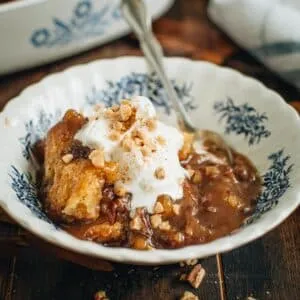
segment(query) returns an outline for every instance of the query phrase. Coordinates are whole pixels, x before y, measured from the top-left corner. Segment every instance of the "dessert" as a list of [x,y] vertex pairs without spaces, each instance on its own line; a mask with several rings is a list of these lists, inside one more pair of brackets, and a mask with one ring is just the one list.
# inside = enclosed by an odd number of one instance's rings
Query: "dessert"
[[130,100],[124,100],[118,105],[108,108],[98,106],[89,118],[73,110],[67,111],[63,119],[50,130],[42,144],[41,158],[44,168],[41,183],[41,195],[44,207],[49,217],[62,226],[69,232],[78,237],[111,246],[131,247],[136,249],[177,248],[188,245],[208,242],[231,232],[239,227],[253,208],[261,189],[261,182],[255,168],[247,158],[234,151],[234,165],[229,165],[226,154],[209,140],[200,145],[194,145],[192,134],[184,134],[177,129],[158,120],[155,109],[150,100],[144,97],[136,97]]

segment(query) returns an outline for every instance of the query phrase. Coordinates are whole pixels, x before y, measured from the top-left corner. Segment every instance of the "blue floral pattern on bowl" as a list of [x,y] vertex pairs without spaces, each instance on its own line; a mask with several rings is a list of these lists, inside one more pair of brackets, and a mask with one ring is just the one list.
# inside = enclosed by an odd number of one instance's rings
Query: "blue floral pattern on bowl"
[[93,0],[79,0],[73,10],[70,20],[62,20],[56,17],[53,18],[53,28],[41,28],[34,30],[30,38],[31,44],[37,48],[44,47],[63,46],[82,39],[86,39],[86,37],[103,35],[112,23],[116,20],[120,19],[121,15],[118,7],[111,7],[111,5],[105,5],[101,10],[96,10]]
[[[107,81],[107,88],[99,90],[95,87],[93,87],[91,93],[87,97],[87,104],[92,105],[101,102],[107,106],[111,106],[118,103],[122,99],[130,98],[137,95],[149,97],[156,107],[163,110],[163,112],[169,115],[172,109],[170,103],[167,99],[162,83],[154,72],[150,74],[133,72],[128,75],[122,77],[117,81]],[[197,108],[195,100],[191,94],[192,87],[193,87],[191,83],[186,83],[180,84],[173,80],[171,81],[179,98],[184,105],[187,111],[191,111]]]
[[268,119],[265,113],[259,113],[255,108],[251,106],[247,103],[240,105],[235,105],[232,99],[228,98],[227,101],[219,101],[214,104],[214,109],[217,114],[220,114],[220,121],[225,121],[225,134],[234,133],[238,135],[243,135],[248,141],[249,145],[258,144],[262,138],[266,138],[270,136],[271,132],[267,129],[265,123]]

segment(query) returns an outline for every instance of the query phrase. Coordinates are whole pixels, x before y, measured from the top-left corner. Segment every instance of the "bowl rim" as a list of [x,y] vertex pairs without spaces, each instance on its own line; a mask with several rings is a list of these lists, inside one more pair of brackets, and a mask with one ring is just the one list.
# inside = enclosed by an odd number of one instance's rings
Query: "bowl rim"
[[[260,219],[259,224],[251,224],[242,230],[231,234],[208,243],[189,246],[177,249],[156,249],[148,251],[144,251],[119,247],[106,247],[92,242],[79,240],[71,236],[67,240],[72,241],[71,245],[62,241],[62,237],[54,236],[61,233],[55,233],[48,230],[46,236],[44,231],[34,224],[36,217],[29,218],[25,215],[20,215],[16,212],[12,211],[5,200],[0,199],[0,204],[6,213],[20,225],[33,234],[54,245],[82,254],[112,261],[146,265],[167,264],[195,258],[205,257],[229,251],[246,244],[258,238],[273,229],[285,220],[300,204],[300,193],[287,209],[281,210],[277,217],[271,221],[268,219]],[[194,64],[206,66],[213,68],[217,71],[226,70],[233,75],[245,78],[253,83],[260,89],[267,93],[271,94],[281,110],[285,110],[289,117],[290,122],[293,126],[293,130],[298,130],[300,140],[300,119],[296,110],[286,103],[280,95],[268,88],[256,79],[244,75],[237,71],[227,67],[221,67],[209,62],[199,61],[195,61],[185,58],[174,57],[165,59],[165,63],[180,62],[186,64]],[[52,78],[56,78],[68,76],[85,68],[90,68],[93,66],[108,62],[115,64],[121,61],[126,61],[131,64],[138,62],[144,61],[144,57],[128,56],[124,56],[116,58],[96,60],[86,64],[75,65],[62,71],[48,75],[38,82],[27,87],[16,97],[8,101],[0,114],[0,121],[4,120],[4,113],[12,106],[21,101],[22,95],[34,89],[40,85],[46,85],[48,80],[51,82]],[[78,246],[74,247],[76,242]]]

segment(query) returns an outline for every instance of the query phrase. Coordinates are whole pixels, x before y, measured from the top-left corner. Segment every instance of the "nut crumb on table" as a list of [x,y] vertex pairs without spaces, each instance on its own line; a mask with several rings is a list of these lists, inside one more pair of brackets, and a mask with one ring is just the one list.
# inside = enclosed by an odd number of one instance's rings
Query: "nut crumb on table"
[[94,300],[109,300],[109,298],[107,296],[105,291],[101,290],[97,292],[94,296]]
[[199,297],[188,291],[185,291],[183,295],[181,296],[180,300],[199,300]]

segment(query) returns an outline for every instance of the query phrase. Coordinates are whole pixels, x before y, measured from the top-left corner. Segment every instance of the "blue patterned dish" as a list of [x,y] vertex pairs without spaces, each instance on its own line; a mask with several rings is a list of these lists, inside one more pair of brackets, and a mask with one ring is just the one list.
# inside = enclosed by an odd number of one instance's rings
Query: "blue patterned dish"
[[[0,33],[1,41],[0,74],[6,73],[42,64],[66,57],[106,43],[125,35],[130,31],[128,25],[123,19],[119,8],[120,0],[28,0],[24,1],[14,1],[0,5]],[[155,19],[167,11],[169,7],[173,4],[174,0],[162,0],[156,1],[150,0],[146,0],[147,4],[152,15]]]
[[30,162],[29,153],[32,146],[37,140],[43,137],[52,124],[56,122],[69,107],[81,110],[89,110],[96,102],[111,105],[121,99],[135,95],[149,96],[156,106],[160,116],[165,122],[174,123],[174,115],[171,107],[167,100],[161,83],[155,74],[147,69],[145,62],[142,58],[125,57],[120,59],[96,61],[90,64],[74,67],[62,73],[51,75],[39,83],[28,88],[6,106],[0,117],[0,136],[2,140],[0,166],[2,171],[0,175],[0,204],[17,222],[30,231],[44,239],[59,246],[89,255],[110,260],[141,264],[164,264],[198,257],[203,257],[235,248],[259,237],[279,224],[300,204],[300,171],[298,163],[300,159],[300,124],[298,114],[291,108],[275,93],[269,90],[257,81],[246,77],[235,71],[203,62],[195,62],[179,58],[165,59],[166,67],[178,95],[198,127],[214,130],[224,135],[228,143],[247,156],[255,163],[263,178],[263,191],[258,201],[256,210],[240,229],[230,235],[203,245],[192,246],[175,250],[155,250],[146,252],[121,248],[107,248],[91,242],[79,240],[56,227],[45,215],[38,199],[34,173]]

